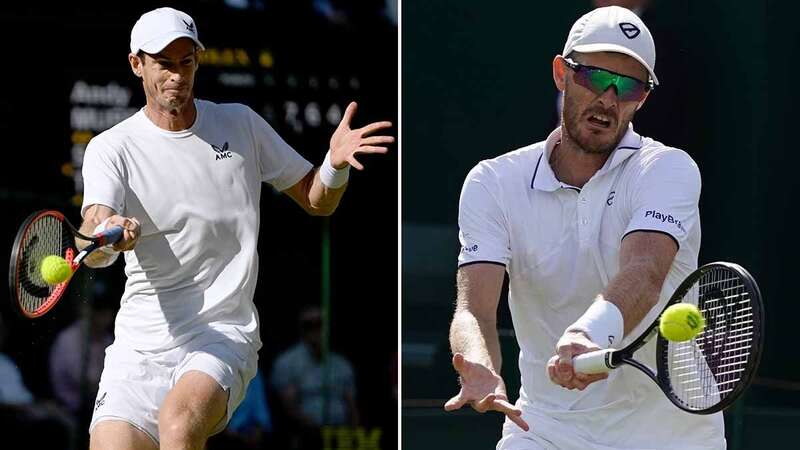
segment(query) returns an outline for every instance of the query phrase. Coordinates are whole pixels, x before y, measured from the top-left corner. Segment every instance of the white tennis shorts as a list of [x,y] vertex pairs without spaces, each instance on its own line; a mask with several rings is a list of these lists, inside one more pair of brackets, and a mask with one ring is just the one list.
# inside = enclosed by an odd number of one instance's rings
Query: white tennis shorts
[[89,431],[98,423],[105,420],[122,420],[147,434],[158,444],[158,424],[159,408],[168,393],[176,384],[182,375],[191,370],[198,370],[212,377],[228,394],[227,414],[215,428],[213,434],[221,432],[244,397],[247,386],[256,373],[258,356],[248,345],[231,341],[206,344],[194,344],[190,342],[183,346],[160,352],[145,352],[126,347],[116,340],[106,351],[105,361]]
[[[538,431],[542,424],[529,414],[523,410],[522,418],[527,422],[531,430],[526,432],[506,417],[503,425],[502,436],[496,447],[496,450],[557,450],[555,444],[549,441],[544,437],[533,432],[534,428]],[[568,432],[568,430],[563,431]]]
[[530,430],[526,432],[506,418],[504,422],[502,437],[496,446],[496,450],[619,450],[609,447],[590,443],[575,435],[574,430],[542,416],[531,414],[527,411],[523,410],[522,418],[528,423]]
[[[699,450],[725,449],[725,439],[709,439],[709,444],[685,443],[681,442],[675,443],[663,444],[663,440],[655,439],[645,444],[631,444],[623,446],[602,445],[588,440],[577,433],[574,426],[566,424],[560,420],[523,407],[523,403],[518,400],[515,406],[522,407],[523,412],[522,417],[530,427],[530,431],[524,431],[506,417],[503,426],[502,437],[496,446],[496,450],[619,450],[620,448],[642,450],[663,450],[668,449]],[[631,422],[630,418],[624,416],[612,422],[604,412],[605,406],[595,409],[595,414],[587,416],[587,423],[594,423],[597,429],[596,434],[603,433],[607,434],[621,423]],[[561,412],[561,418],[572,412]],[[643,425],[634,422],[641,430]],[[644,440],[647,440],[648,434],[644,434]],[[664,425],[668,430],[670,425]],[[643,429],[647,430],[646,425]]]

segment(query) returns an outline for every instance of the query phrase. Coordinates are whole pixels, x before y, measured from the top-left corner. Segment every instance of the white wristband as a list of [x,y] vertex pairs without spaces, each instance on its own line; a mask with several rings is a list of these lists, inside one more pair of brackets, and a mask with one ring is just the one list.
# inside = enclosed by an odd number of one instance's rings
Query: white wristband
[[617,306],[599,296],[592,304],[582,316],[575,322],[566,329],[585,332],[591,340],[602,348],[614,347],[619,344],[622,339],[624,332],[624,319],[621,312]]
[[349,176],[349,172],[350,166],[348,165],[342,169],[336,169],[331,165],[330,158],[330,151],[328,151],[319,170],[320,175],[320,179],[325,186],[335,189],[340,187],[347,183]]

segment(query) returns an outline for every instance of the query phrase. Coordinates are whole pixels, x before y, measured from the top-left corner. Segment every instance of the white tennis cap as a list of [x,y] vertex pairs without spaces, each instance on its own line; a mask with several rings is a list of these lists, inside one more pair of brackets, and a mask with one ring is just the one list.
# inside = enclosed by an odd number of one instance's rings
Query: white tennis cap
[[198,38],[197,27],[192,18],[186,13],[168,7],[164,7],[153,10],[142,15],[135,24],[131,32],[130,51],[135,54],[141,50],[149,54],[155,54],[161,51],[174,40],[184,37],[192,39],[202,50],[206,49]]
[[604,51],[621,53],[631,56],[639,62],[647,69],[654,84],[658,85],[658,80],[654,71],[656,55],[654,40],[649,30],[637,15],[628,9],[617,6],[609,6],[596,9],[586,14],[576,21],[569,33],[562,55],[566,56],[573,51],[583,53],[603,52]]

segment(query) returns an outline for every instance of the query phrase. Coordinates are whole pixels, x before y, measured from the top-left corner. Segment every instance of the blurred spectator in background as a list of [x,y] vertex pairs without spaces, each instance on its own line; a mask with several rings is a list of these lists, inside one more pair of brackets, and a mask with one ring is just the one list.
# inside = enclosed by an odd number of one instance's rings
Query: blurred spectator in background
[[33,397],[31,393],[24,384],[22,374],[13,360],[3,352],[7,330],[0,316],[0,405],[19,405],[32,403]]
[[315,20],[338,27],[346,28],[355,27],[362,28],[366,27],[390,25],[394,27],[398,26],[398,0],[225,0],[221,3],[227,8],[243,11],[256,11],[263,12],[270,16],[279,17],[287,22]]
[[350,18],[348,12],[339,6],[335,0],[313,0],[312,4],[314,12],[328,20],[330,22],[337,25],[345,25],[349,24]]
[[105,350],[113,341],[113,323],[117,304],[108,301],[106,287],[102,282],[93,283],[94,297],[87,302],[81,303],[81,315],[70,325],[58,333],[50,352],[50,378],[54,397],[73,414],[80,419],[84,419],[84,414],[90,410],[96,396],[105,356]]
[[272,420],[267,398],[262,372],[260,368],[248,386],[245,397],[231,418],[227,427],[222,435],[209,440],[208,450],[221,449],[251,449],[272,448],[270,436],[272,432]]
[[398,24],[398,0],[386,0],[385,5],[384,14],[389,21],[395,26],[399,25]]
[[333,24],[343,26],[368,26],[376,23],[382,20],[397,26],[397,5],[395,0],[312,0],[312,6],[315,13]]
[[[322,425],[345,425],[356,426],[358,422],[358,414],[355,401],[356,390],[352,365],[342,356],[331,352],[323,362],[321,329],[322,323],[321,309],[315,305],[303,309],[300,315],[301,340],[276,358],[271,378],[271,384],[281,403],[282,411],[288,420],[290,448],[310,448],[309,439],[317,439],[319,435],[318,430]],[[326,387],[326,376],[329,383]]]
[[263,10],[265,7],[264,1],[260,0],[224,0],[224,4],[229,7],[236,9],[248,9]]
[[0,316],[0,433],[4,436],[24,436],[26,446],[36,449],[41,448],[48,448],[70,449],[74,448],[74,425],[69,418],[53,404],[45,402],[36,402],[33,396],[24,384],[22,373],[12,359],[3,352],[3,346],[5,341],[7,330]]

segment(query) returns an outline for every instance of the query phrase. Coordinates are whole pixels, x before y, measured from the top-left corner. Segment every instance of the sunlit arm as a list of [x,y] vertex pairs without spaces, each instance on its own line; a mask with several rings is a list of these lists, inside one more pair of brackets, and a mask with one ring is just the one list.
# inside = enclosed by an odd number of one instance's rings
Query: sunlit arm
[[315,216],[329,216],[335,211],[346,189],[347,184],[337,188],[331,188],[325,185],[321,180],[318,167],[312,170],[298,182],[284,191],[282,191],[288,195],[309,214]]

